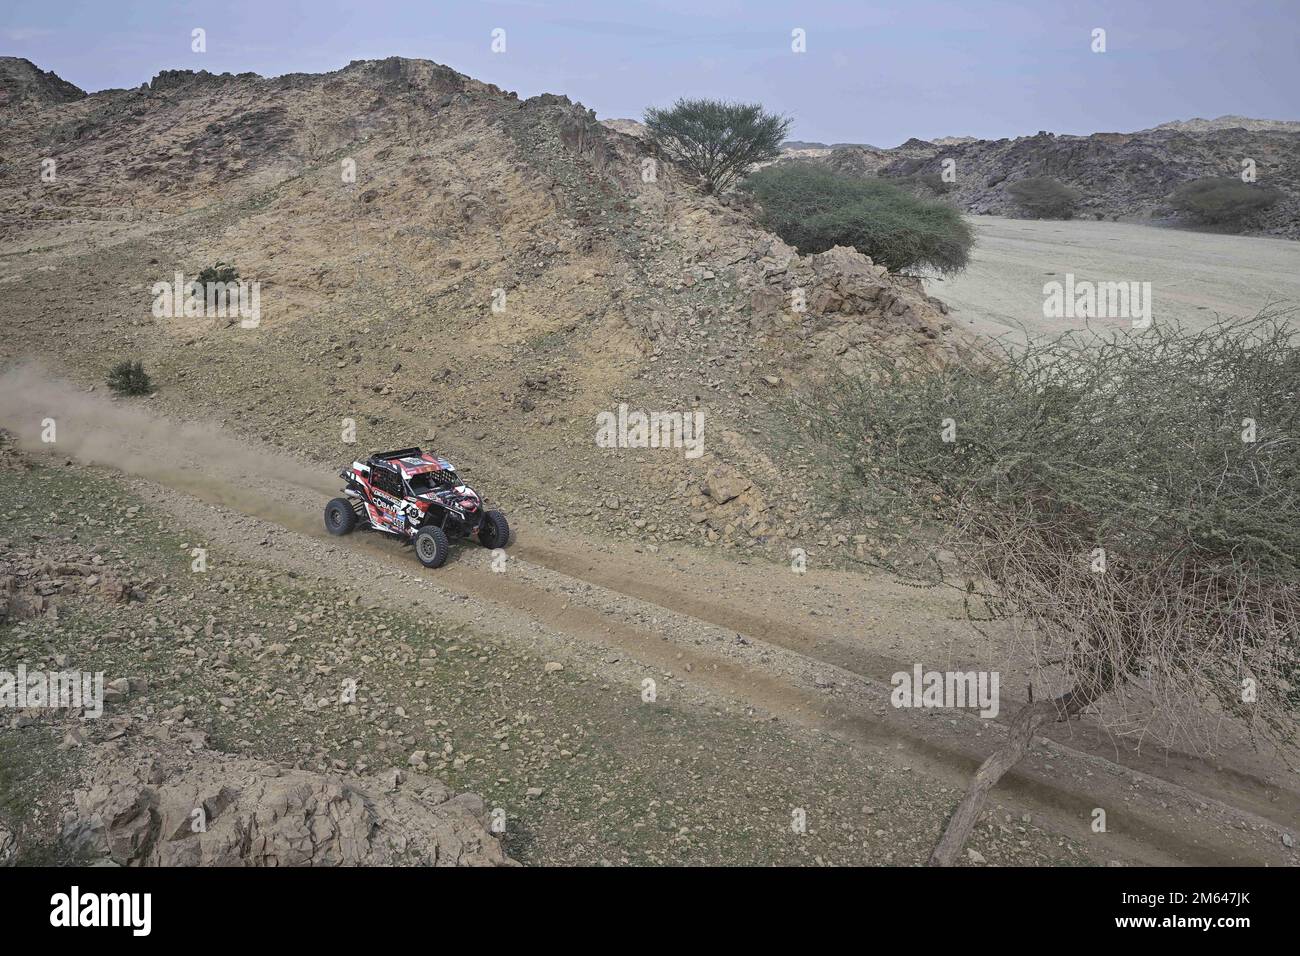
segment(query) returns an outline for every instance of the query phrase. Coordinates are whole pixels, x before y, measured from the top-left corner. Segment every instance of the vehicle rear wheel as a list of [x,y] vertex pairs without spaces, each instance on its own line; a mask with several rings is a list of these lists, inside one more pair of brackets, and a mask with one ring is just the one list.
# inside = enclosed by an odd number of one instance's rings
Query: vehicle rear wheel
[[500,511],[493,510],[485,514],[478,533],[479,542],[485,547],[492,549],[506,546],[510,539],[510,529],[505,515]]
[[449,544],[447,536],[440,528],[434,527],[422,528],[415,536],[414,541],[416,556],[425,567],[432,568],[441,567],[445,562],[449,553]]
[[340,497],[331,500],[325,508],[324,519],[326,528],[329,533],[335,535],[343,535],[349,533],[356,527],[357,517],[349,499]]

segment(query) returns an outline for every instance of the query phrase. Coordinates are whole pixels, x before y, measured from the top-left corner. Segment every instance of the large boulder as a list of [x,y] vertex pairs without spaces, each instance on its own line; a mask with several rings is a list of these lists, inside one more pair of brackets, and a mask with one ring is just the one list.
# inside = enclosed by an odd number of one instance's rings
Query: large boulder
[[475,793],[456,794],[436,779],[398,769],[357,778],[279,768],[261,761],[151,743],[147,751],[136,753],[119,743],[102,744],[92,756],[87,786],[75,794],[73,807],[64,817],[64,838],[84,856],[107,858],[121,866],[326,866],[349,865],[469,866],[513,865],[496,837],[487,831],[484,801]]
[[712,469],[705,478],[704,488],[709,497],[716,503],[720,505],[729,502],[742,494],[752,487],[752,482],[740,475],[733,473],[729,473],[719,469]]

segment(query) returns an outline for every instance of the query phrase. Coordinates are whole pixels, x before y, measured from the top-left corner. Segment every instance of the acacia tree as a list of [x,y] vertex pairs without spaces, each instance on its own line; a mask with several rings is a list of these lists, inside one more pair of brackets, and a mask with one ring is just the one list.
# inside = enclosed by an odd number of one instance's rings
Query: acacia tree
[[745,176],[756,164],[776,159],[792,123],[791,118],[765,112],[760,104],[740,104],[716,100],[680,98],[669,109],[649,108],[645,111],[644,122],[653,140],[672,158],[699,176],[708,192],[721,193]]
[[1281,198],[1280,191],[1254,183],[1246,183],[1234,177],[1222,178],[1204,178],[1181,184],[1170,197],[1169,204],[1179,212],[1206,223],[1239,225],[1244,220],[1276,204]]
[[[1300,691],[1300,336],[1279,312],[1191,331],[1172,324],[1112,335],[1073,333],[1020,346],[1000,345],[974,361],[935,367],[882,354],[853,375],[837,375],[802,406],[804,423],[820,446],[844,507],[874,517],[896,552],[922,556],[920,563],[877,562],[963,590],[971,619],[1011,619],[1033,665],[1033,695],[1009,723],[1006,742],[980,765],[931,856],[932,865],[951,865],[975,826],[990,789],[1024,756],[1045,723],[1072,719],[1087,710],[1109,730],[1202,749],[1227,721],[1240,727],[1258,744],[1295,744]],[[924,560],[928,548],[947,548],[957,555],[958,577],[951,563]]]
[[851,176],[809,163],[791,162],[766,166],[747,179],[740,189],[751,192],[760,207],[760,222],[804,254],[823,252],[836,245],[851,246],[892,271],[929,270],[949,276],[965,269],[974,240],[973,230],[955,208],[933,200],[921,199],[889,181]]
[[1035,218],[1058,219],[1071,219],[1082,194],[1076,190],[1050,177],[1032,177],[1012,183],[1008,188],[1008,192],[1016,203],[1029,215]]

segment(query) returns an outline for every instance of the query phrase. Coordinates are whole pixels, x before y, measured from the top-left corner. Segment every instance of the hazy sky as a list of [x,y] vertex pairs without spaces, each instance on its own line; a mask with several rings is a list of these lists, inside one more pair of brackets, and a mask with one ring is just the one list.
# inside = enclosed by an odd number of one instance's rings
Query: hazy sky
[[[430,59],[522,95],[561,92],[608,117],[640,117],[646,105],[664,105],[683,94],[755,101],[796,117],[791,138],[892,146],[911,136],[973,135],[998,138],[1047,131],[1072,133],[1141,129],[1167,120],[1232,113],[1279,119],[1300,119],[1300,0],[1165,0],[970,2],[911,0],[800,0],[796,2],[714,0],[360,0],[356,2],[251,0],[211,2],[77,0],[38,4],[6,0],[0,14],[0,53],[22,56],[88,90],[139,85],[166,67],[277,74],[337,70],[351,60],[397,55]],[[207,52],[191,52],[191,29],[206,29]],[[806,31],[806,53],[791,51],[794,29]],[[505,52],[491,51],[493,29],[505,30]],[[1091,51],[1096,28],[1105,29],[1106,52]]]

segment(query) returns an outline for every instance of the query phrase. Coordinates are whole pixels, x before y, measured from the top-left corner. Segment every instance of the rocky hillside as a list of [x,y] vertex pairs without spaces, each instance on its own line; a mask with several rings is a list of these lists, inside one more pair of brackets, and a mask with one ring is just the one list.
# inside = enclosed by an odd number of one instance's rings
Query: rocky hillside
[[[334,73],[274,77],[168,71],[139,88],[99,93],[38,110],[8,109],[0,136],[0,212],[6,224],[0,270],[7,297],[2,359],[57,355],[86,385],[103,385],[108,368],[125,358],[141,358],[159,386],[158,400],[182,415],[206,414],[324,461],[343,460],[357,449],[340,443],[341,422],[354,420],[359,447],[433,444],[464,468],[489,470],[494,490],[535,515],[655,541],[689,537],[750,547],[813,524],[797,484],[783,511],[769,511],[756,490],[742,513],[706,521],[710,472],[772,488],[792,475],[773,464],[772,437],[760,426],[767,407],[796,383],[867,348],[914,349],[938,356],[950,348],[944,309],[914,282],[889,275],[848,249],[802,258],[737,210],[700,195],[649,143],[605,128],[583,107],[549,94],[526,100],[425,60],[358,61]],[[227,262],[260,287],[260,324],[154,314],[153,285]],[[705,412],[705,454],[596,447],[596,415],[625,403],[634,409]],[[53,182],[38,176],[45,157],[57,163]],[[794,311],[795,289],[803,289],[808,311]]]
[[888,163],[873,157],[865,162],[856,154],[837,150],[822,161],[833,167],[889,177],[941,172],[943,159],[955,160],[956,187],[948,197],[962,208],[976,214],[1018,215],[1017,209],[1006,189],[1019,179],[1048,175],[1081,191],[1080,216],[1132,221],[1174,220],[1167,198],[1182,183],[1203,177],[1239,175],[1243,159],[1254,159],[1258,183],[1281,190],[1284,200],[1246,225],[1247,233],[1300,239],[1300,130],[1267,126],[1196,129],[1189,124],[1187,128],[1164,128],[1138,133],[1099,133],[1088,136],[1055,135],[1047,132],[1015,139],[977,140],[939,145],[910,141]]

